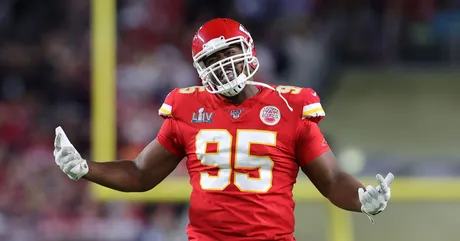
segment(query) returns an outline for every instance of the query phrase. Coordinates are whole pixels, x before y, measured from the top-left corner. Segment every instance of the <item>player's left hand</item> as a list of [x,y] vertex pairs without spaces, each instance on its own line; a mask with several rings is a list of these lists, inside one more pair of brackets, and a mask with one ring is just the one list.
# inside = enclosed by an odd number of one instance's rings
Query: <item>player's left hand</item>
[[362,205],[360,210],[367,215],[368,215],[369,219],[373,222],[372,215],[375,215],[383,211],[386,207],[389,200],[391,196],[391,191],[390,187],[394,179],[394,174],[390,173],[384,178],[379,174],[375,176],[380,184],[376,187],[370,186],[372,185],[367,186],[365,191],[363,188],[359,188],[358,191],[359,199]]

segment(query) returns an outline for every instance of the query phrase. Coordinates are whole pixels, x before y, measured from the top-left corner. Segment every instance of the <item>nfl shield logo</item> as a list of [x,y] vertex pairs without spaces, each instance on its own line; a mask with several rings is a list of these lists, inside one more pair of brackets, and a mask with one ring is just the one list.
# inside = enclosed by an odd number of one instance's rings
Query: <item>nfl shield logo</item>
[[234,119],[238,119],[243,110],[232,110],[230,113],[230,114]]

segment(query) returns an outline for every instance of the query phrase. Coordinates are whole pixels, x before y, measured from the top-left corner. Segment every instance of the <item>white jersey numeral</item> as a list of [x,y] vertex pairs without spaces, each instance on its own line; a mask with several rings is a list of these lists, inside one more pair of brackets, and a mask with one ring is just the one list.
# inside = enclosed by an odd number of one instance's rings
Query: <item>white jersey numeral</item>
[[[255,144],[275,146],[277,136],[276,132],[256,130],[237,130],[235,142],[235,152],[232,152],[233,137],[226,129],[206,129],[199,132],[196,137],[196,154],[202,165],[206,166],[210,166],[218,168],[217,175],[212,175],[207,172],[200,172],[200,185],[203,190],[223,190],[231,184],[231,175],[234,175],[234,184],[241,192],[254,192],[263,193],[269,191],[272,186],[273,177],[272,172],[274,164],[273,160],[268,156],[255,156],[250,154],[251,145]],[[257,170],[259,174],[257,178],[250,177],[247,173],[238,172],[237,169],[248,169]],[[210,153],[207,152],[207,146],[212,143],[216,144],[217,148],[216,152]],[[233,155],[235,158],[235,162],[233,168],[230,161]]]

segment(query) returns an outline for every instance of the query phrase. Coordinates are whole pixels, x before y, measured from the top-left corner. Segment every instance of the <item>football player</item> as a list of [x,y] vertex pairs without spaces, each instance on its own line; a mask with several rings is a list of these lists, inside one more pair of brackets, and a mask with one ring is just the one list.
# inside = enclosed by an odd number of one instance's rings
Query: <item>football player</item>
[[187,229],[189,240],[207,241],[224,240],[294,240],[294,203],[292,191],[300,168],[305,173],[322,195],[338,207],[346,210],[365,213],[370,217],[384,211],[390,198],[390,186],[394,177],[391,173],[385,177],[377,175],[378,185],[365,187],[356,179],[339,168],[335,157],[317,125],[326,116],[317,94],[313,89],[288,86],[274,86],[254,81],[253,77],[259,67],[253,40],[243,25],[229,18],[218,18],[205,23],[195,34],[192,44],[193,64],[204,85],[172,90],[159,110],[159,115],[164,118],[164,122],[155,140],[148,144],[135,160],[98,163],[83,159],[60,127],[56,128],[55,151],[55,162],[70,179],[77,180],[82,178],[113,189],[125,192],[143,192],[152,189],[168,176],[185,156],[192,189],[189,213],[190,222]]

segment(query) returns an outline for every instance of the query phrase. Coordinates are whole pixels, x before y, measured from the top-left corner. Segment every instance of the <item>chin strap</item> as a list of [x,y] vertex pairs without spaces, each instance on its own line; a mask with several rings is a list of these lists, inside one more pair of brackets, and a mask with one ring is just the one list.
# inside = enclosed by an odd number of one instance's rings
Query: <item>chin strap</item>
[[277,92],[278,93],[280,97],[285,103],[290,111],[293,111],[293,109],[289,104],[285,97],[283,96],[279,90],[277,90],[271,86],[267,84],[259,82],[251,81],[247,81],[246,84],[262,86],[263,87],[265,87]]

